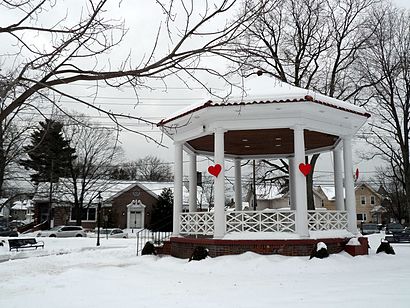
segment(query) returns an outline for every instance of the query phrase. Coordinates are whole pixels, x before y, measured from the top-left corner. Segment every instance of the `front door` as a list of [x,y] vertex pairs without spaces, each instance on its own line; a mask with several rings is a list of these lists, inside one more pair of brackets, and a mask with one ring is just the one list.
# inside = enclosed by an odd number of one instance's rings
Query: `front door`
[[141,212],[131,211],[130,214],[130,228],[143,228],[142,223],[142,214]]

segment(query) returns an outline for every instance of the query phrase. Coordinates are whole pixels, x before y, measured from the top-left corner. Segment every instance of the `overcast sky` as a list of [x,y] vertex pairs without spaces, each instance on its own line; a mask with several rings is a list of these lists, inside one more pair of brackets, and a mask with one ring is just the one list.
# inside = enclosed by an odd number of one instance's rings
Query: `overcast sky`
[[[159,82],[150,83],[151,89],[138,91],[138,100],[133,90],[125,87],[120,89],[104,88],[99,88],[96,102],[102,107],[110,108],[115,112],[123,113],[146,118],[155,123],[172,113],[193,103],[206,102],[211,96],[197,85],[191,90],[187,90],[183,83],[176,78],[169,78],[166,84]],[[114,5],[109,8],[110,14],[113,18],[120,18],[124,19],[129,30],[126,38],[120,48],[116,49],[115,54],[103,55],[100,61],[104,61],[109,65],[116,65],[120,59],[124,59],[132,49],[131,58],[136,61],[147,56],[154,43],[153,39],[164,16],[153,0],[141,0],[135,1],[123,0],[120,7]],[[173,152],[172,141],[165,136],[161,140],[161,134],[156,127],[130,120],[124,120],[124,124],[131,128],[147,134],[161,141],[166,148],[157,145],[134,133],[121,132],[120,139],[127,159],[134,160],[150,154],[154,154],[167,161],[173,161]],[[84,112],[95,120],[107,126],[112,126],[111,122],[104,116],[92,110],[63,98],[61,102],[69,110],[74,110]],[[93,93],[94,89],[80,83],[79,85],[70,85],[66,87],[71,94],[84,98]],[[359,167],[363,175],[367,173],[371,174],[378,163],[363,161],[355,154],[355,166]],[[326,173],[332,169],[330,155],[321,155],[317,171]],[[213,79],[208,79],[206,84],[214,90],[224,91],[224,84]],[[67,1],[67,10],[74,14],[82,1],[81,0]],[[160,50],[167,51],[167,41],[166,32],[159,43]],[[393,0],[397,5],[410,8],[410,0]],[[356,138],[354,144],[356,150],[363,148],[365,142]],[[12,16],[7,16],[4,12],[0,12],[3,20],[0,24],[12,20]],[[205,171],[209,162],[205,162],[200,165],[200,171]],[[61,13],[63,17],[66,11],[62,9]],[[214,65],[223,65],[217,61]],[[41,37],[36,37],[35,40],[41,40]],[[272,80],[272,84],[279,85]]]

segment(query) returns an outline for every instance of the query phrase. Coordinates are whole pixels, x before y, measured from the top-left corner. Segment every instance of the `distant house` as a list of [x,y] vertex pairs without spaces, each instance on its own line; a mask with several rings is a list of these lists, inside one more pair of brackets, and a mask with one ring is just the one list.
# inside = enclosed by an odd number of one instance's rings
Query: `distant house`
[[[375,190],[367,183],[360,183],[355,188],[357,219],[357,224],[366,223],[382,223],[387,222],[385,215],[386,213],[386,209],[382,204],[384,197]],[[257,185],[256,196],[257,194],[257,210],[286,208],[290,207],[289,198],[288,193],[281,193],[275,186],[265,185]],[[316,186],[314,189],[314,203],[316,209],[336,210],[335,197],[335,190],[334,186]],[[251,191],[247,198],[250,203],[250,210],[253,210],[252,204],[253,197]]]
[[[384,216],[386,212],[385,208],[382,204],[384,197],[380,194],[367,183],[359,183],[355,188],[356,205],[357,219],[357,224],[359,225],[362,223],[381,223],[386,222]],[[332,186],[318,186],[314,189],[324,196],[323,205],[326,209],[331,210],[336,210],[335,197],[335,188]]]
[[[168,188],[173,190],[174,182],[115,181],[108,183],[104,183],[104,186],[95,185],[96,189],[91,190],[86,193],[84,199],[84,207],[81,212],[82,218],[82,227],[94,229],[97,223],[98,192],[101,191],[102,203],[102,226],[116,227],[121,229],[130,228],[128,229],[150,228],[151,224],[151,219],[153,211],[163,190]],[[74,201],[73,196],[70,192],[72,188],[69,181],[60,180],[60,183],[54,185],[53,192],[51,225],[72,225],[76,223],[76,214],[74,210]],[[38,223],[48,220],[48,210],[49,198],[48,193],[49,187],[49,183],[42,183],[34,197],[35,205],[35,218]],[[184,192],[184,208],[188,208],[188,191],[185,187]],[[208,207],[206,203],[202,202],[202,207],[207,209]]]
[[[290,200],[288,191],[285,193],[280,191],[279,188],[273,185],[256,185],[256,193],[257,205],[256,210],[273,209],[290,208]],[[315,208],[321,208],[323,203],[323,197],[318,191],[314,190],[314,200]],[[245,201],[249,202],[250,210],[254,210],[253,203],[253,193],[250,189]]]
[[34,218],[34,205],[32,201],[33,200],[25,200],[21,201],[16,201],[14,202],[12,207],[11,208],[11,212],[10,217],[11,215],[12,220],[20,222],[26,224],[33,222]]

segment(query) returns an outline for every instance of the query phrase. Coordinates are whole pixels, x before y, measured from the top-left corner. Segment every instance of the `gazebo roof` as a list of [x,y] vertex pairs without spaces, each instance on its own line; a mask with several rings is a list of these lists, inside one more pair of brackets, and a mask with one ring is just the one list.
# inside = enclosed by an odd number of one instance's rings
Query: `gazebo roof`
[[183,142],[186,149],[202,154],[211,154],[214,150],[213,132],[217,128],[225,129],[225,157],[285,157],[293,155],[293,128],[300,125],[304,128],[306,153],[313,153],[331,149],[336,146],[343,135],[354,135],[365,122],[370,115],[362,108],[309,90],[293,87],[278,89],[273,89],[271,94],[252,95],[240,97],[230,97],[225,100],[217,101],[208,101],[204,103],[194,104],[169,116],[158,123],[162,130],[176,142]]

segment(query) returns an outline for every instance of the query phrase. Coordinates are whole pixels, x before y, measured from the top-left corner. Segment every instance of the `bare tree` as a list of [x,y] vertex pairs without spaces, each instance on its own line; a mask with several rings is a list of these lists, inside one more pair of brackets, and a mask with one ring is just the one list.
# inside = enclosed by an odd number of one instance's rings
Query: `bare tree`
[[173,181],[173,176],[170,164],[153,155],[147,155],[146,157],[138,159],[138,160],[125,163],[119,166],[112,171],[111,174],[112,177],[118,180],[128,180],[151,181],[158,181],[162,182],[167,181]]
[[[112,52],[126,36],[127,32],[124,23],[107,18],[110,0],[83,0],[84,5],[77,15],[77,20],[72,20],[75,16],[67,16],[56,22],[46,19],[49,15],[60,10],[64,2],[44,0],[26,1],[12,0],[0,2],[1,13],[15,18],[9,25],[0,25],[0,36],[3,44],[7,43],[12,51],[1,54],[13,76],[6,87],[16,89],[17,97],[5,100],[5,107],[0,115],[0,122],[24,104],[28,103],[28,99],[37,93],[46,97],[52,93],[77,101],[108,115],[122,128],[132,130],[119,122],[119,118],[131,116],[103,109],[91,98],[87,101],[69,94],[60,86],[83,81],[99,83],[114,87],[129,85],[135,88],[136,94],[148,79],[163,80],[168,76],[183,72],[190,78],[200,81],[194,75],[195,70],[223,77],[223,75],[208,67],[200,65],[200,56],[205,55],[225,55],[224,45],[229,41],[237,37],[243,31],[241,26],[256,16],[259,9],[248,10],[233,20],[229,20],[228,15],[239,2],[238,0],[221,0],[212,2],[187,0],[177,1],[156,1],[166,18],[152,39],[154,48],[145,51],[145,55],[139,59],[125,58],[117,68],[98,60],[108,52]],[[37,36],[48,42],[45,47],[31,38]],[[214,20],[223,20],[221,28],[215,24]],[[141,121],[151,123],[142,117],[132,117]],[[164,47],[163,38],[168,38],[168,46]],[[255,4],[259,7],[263,4]]]
[[[410,215],[410,151],[409,145],[410,121],[410,12],[406,10],[400,10],[390,5],[385,5],[374,11],[369,21],[377,26],[366,49],[361,57],[361,72],[366,79],[373,84],[370,92],[368,108],[374,115],[373,120],[370,124],[370,131],[366,132],[364,136],[368,143],[374,147],[375,152],[368,155],[369,160],[377,156],[387,162],[389,173],[389,179],[393,178],[392,183],[399,188],[394,189],[399,192],[401,186],[404,192],[406,213]],[[410,216],[406,218],[410,222]]]
[[[30,130],[34,127],[32,116],[30,115],[31,109],[26,106],[22,106],[18,108],[18,112],[12,114],[4,119],[0,124],[0,197],[4,197],[4,188],[3,184],[7,181],[24,181],[25,179],[19,167],[19,161],[23,154],[24,154],[23,147],[29,137]],[[0,75],[0,113],[2,113],[5,107],[4,104],[6,98],[13,95],[13,91],[6,92],[6,86],[8,82],[8,76]],[[12,194],[8,194],[8,197],[12,197]]]
[[394,218],[396,221],[400,222],[408,217],[408,211],[410,210],[407,206],[406,196],[406,192],[403,184],[403,180],[398,178],[397,177],[398,172],[391,169],[391,166],[387,166],[389,167],[379,168],[376,176],[376,180],[378,184],[382,187],[385,199],[386,197],[389,202],[385,202],[385,206],[390,218]]
[[70,169],[70,177],[62,182],[64,189],[68,191],[74,201],[74,209],[77,225],[81,225],[81,212],[83,208],[87,208],[97,196],[98,191],[106,189],[110,184],[110,173],[114,164],[119,160],[122,155],[122,151],[116,141],[116,131],[101,126],[96,123],[88,122],[87,124],[75,122],[72,118],[79,118],[78,114],[69,118],[66,117],[66,122],[63,129],[65,137],[70,140],[70,146],[76,150],[76,158],[73,162]]
[[[379,0],[272,0],[267,2],[263,12],[246,30],[239,40],[235,42],[237,51],[231,58],[239,64],[244,76],[261,71],[287,83],[303,88],[312,89],[329,96],[359,104],[361,91],[371,85],[356,72],[355,64],[358,60],[358,52],[365,47],[365,43],[373,31],[366,19],[370,11]],[[308,209],[314,209],[313,194],[313,171],[307,177]],[[272,167],[286,173],[289,166],[279,163]],[[319,155],[311,156],[310,162],[313,170]],[[250,0],[246,2],[251,8],[255,1]]]

